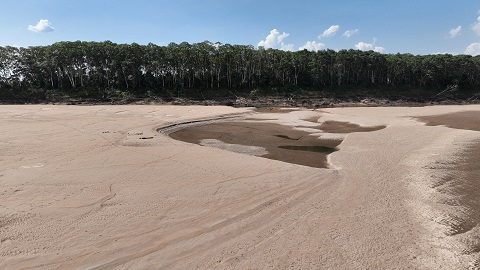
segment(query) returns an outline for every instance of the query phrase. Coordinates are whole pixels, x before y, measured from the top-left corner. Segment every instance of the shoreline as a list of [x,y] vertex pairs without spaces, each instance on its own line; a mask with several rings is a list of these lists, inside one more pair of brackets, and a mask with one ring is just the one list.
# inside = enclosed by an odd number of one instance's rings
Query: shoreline
[[150,98],[116,99],[109,99],[105,100],[88,98],[50,100],[40,100],[35,102],[24,100],[18,100],[17,102],[0,100],[0,105],[74,105],[81,106],[116,105],[169,105],[190,106],[194,105],[201,106],[228,106],[236,108],[252,107],[257,108],[300,108],[302,107],[312,109],[351,107],[417,107],[432,106],[455,105],[475,105],[480,104],[480,100],[466,100],[462,99],[456,100],[425,100],[393,99],[366,97],[367,98],[343,98],[321,97],[301,96],[292,98],[288,98],[276,96],[261,96],[259,97],[227,97],[211,99],[171,98],[165,99],[160,97]]

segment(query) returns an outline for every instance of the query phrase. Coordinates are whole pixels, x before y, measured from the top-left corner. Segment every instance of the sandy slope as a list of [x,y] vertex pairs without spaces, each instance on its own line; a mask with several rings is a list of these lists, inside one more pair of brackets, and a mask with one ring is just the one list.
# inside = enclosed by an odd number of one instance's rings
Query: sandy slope
[[224,107],[119,106],[0,106],[0,269],[267,269],[416,269],[455,269],[474,268],[478,253],[462,253],[465,242],[444,233],[446,225],[438,220],[438,215],[458,210],[440,209],[430,182],[456,169],[431,170],[436,161],[446,165],[445,157],[460,155],[469,142],[480,139],[480,132],[425,125],[410,117],[461,111],[480,111],[480,106],[463,106],[408,108],[342,108],[317,111],[295,111],[279,114],[256,114],[251,117],[291,126],[308,124],[303,119],[319,116],[319,121],[344,121],[366,126],[388,125],[386,129],[372,132],[330,135],[345,138],[338,151],[329,156],[333,169],[316,169],[177,141],[156,132],[157,128],[180,122],[250,111]]

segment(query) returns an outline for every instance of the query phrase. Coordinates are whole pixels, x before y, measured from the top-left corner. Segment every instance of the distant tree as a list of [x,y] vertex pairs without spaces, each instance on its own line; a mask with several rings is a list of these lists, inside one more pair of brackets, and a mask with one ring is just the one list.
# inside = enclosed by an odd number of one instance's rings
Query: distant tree
[[192,44],[185,42],[179,44],[171,43],[166,46],[159,46],[151,43],[147,45],[131,44],[116,44],[109,41],[101,42],[76,42],[60,42],[47,46],[35,46],[26,48],[0,47],[0,95],[5,98],[49,91],[61,91],[83,95],[105,96],[109,89],[115,89],[135,95],[142,95],[148,92],[173,93],[172,90],[180,90],[187,95],[193,89],[209,89],[213,91],[224,89],[243,91],[255,88],[273,89],[278,87],[295,89],[299,87],[313,91],[320,90],[332,91],[338,88],[351,87],[395,89],[413,88],[420,89],[442,89],[454,85],[466,92],[480,86],[480,56],[442,54],[438,55],[385,54],[372,51],[346,50],[335,51],[326,49],[314,52],[306,50],[293,52],[261,47],[257,49],[249,45],[237,45],[214,43],[208,41]]

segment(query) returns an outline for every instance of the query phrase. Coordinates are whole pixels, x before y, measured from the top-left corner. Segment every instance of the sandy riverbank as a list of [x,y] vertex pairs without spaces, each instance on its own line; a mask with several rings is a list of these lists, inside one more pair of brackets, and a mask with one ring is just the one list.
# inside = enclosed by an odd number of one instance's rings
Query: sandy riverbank
[[[31,105],[25,106],[0,106],[0,269],[68,269],[77,268],[108,269],[266,269],[320,269],[453,269],[478,268],[480,227],[471,218],[479,208],[476,181],[480,133],[468,125],[454,126],[458,119],[450,120],[453,113],[467,123],[474,122],[480,112],[480,105],[401,108],[340,108],[311,111],[295,110],[281,113],[263,112],[226,107],[174,106],[73,106]],[[314,168],[177,141],[155,131],[159,128],[177,123],[243,113],[251,122],[276,124],[310,133],[311,138],[342,139],[339,150],[327,156],[331,169]],[[351,123],[343,128],[387,126],[380,130],[352,133],[321,132],[317,127],[332,128],[336,122]]]

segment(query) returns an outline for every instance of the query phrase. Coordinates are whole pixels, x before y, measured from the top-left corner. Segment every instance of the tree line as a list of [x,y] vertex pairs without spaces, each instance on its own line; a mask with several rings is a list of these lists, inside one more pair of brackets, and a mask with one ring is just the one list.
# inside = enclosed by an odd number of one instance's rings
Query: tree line
[[207,42],[191,44],[185,42],[178,44],[171,42],[168,46],[131,44],[117,44],[109,41],[101,42],[60,42],[45,46],[34,46],[26,48],[0,47],[0,99],[11,100],[32,97],[44,97],[58,93],[67,93],[72,96],[84,97],[105,98],[114,93],[118,93],[136,96],[157,95],[188,95],[199,91],[222,92],[251,91],[257,89],[282,89],[287,92],[291,89],[306,89],[310,91],[322,91],[333,92],[343,88],[410,89],[431,89],[440,90],[452,86],[467,92],[480,87],[480,56],[440,54],[435,55],[383,54],[372,51],[346,50],[297,51],[293,52],[274,49],[256,48],[249,45],[235,45]]

